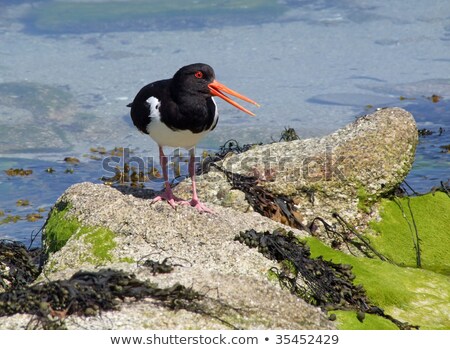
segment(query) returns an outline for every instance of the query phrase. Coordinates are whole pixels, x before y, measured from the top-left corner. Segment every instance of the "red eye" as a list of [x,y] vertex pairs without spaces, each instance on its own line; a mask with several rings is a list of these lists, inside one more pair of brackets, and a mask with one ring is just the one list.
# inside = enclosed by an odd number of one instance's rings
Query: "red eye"
[[197,71],[195,74],[195,77],[199,79],[203,78],[203,73],[201,71]]

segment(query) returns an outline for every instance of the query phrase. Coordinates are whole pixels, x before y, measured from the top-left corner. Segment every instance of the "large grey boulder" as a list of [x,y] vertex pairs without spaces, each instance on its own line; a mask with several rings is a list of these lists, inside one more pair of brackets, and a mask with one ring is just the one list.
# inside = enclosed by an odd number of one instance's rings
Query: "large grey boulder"
[[[69,329],[225,329],[231,327],[246,329],[330,329],[335,328],[322,311],[293,296],[290,292],[269,279],[268,270],[277,263],[266,258],[255,249],[251,249],[234,240],[235,235],[245,229],[272,230],[283,226],[255,213],[240,213],[233,209],[213,206],[215,214],[202,214],[192,207],[179,207],[175,210],[165,203],[150,204],[149,198],[139,198],[104,185],[88,183],[81,183],[68,188],[54,206],[44,230],[44,246],[49,253],[40,281],[67,279],[79,270],[96,271],[107,268],[134,273],[141,280],[149,280],[161,287],[169,287],[179,283],[204,295],[208,298],[199,302],[206,312],[198,313],[182,310],[174,311],[166,309],[148,299],[143,301],[122,303],[120,311],[103,312],[100,316],[87,318],[70,315],[65,322]],[[167,274],[153,274],[150,268],[143,266],[143,261],[148,258],[157,261],[162,261],[167,258],[174,264],[174,271]],[[1,328],[24,328],[30,317],[19,315],[0,319]],[[58,239],[68,241],[56,252]],[[303,235],[300,231],[294,230],[297,235]]]
[[[199,313],[182,310],[175,312],[148,300],[123,303],[121,311],[109,311],[99,317],[86,318],[71,316],[66,320],[67,327],[97,329],[141,328],[216,329],[231,327],[250,329],[331,329],[334,325],[328,321],[322,311],[296,298],[269,278],[267,271],[277,263],[268,260],[259,253],[235,241],[234,236],[244,230],[270,231],[285,226],[253,212],[244,193],[232,187],[223,171],[213,170],[198,178],[199,197],[215,210],[215,215],[202,214],[190,207],[178,207],[176,211],[165,203],[149,204],[153,194],[141,190],[133,195],[102,185],[83,183],[72,186],[60,197],[51,212],[44,230],[44,245],[49,254],[40,280],[66,279],[79,270],[96,271],[105,267],[134,273],[140,280],[149,280],[164,288],[180,283],[206,295],[207,299],[201,302],[205,312]],[[352,226],[363,229],[368,221],[376,219],[378,199],[394,190],[402,182],[412,165],[418,136],[415,123],[410,113],[400,108],[388,108],[360,118],[327,137],[278,143],[256,147],[244,153],[227,157],[216,165],[230,173],[256,178],[256,185],[273,198],[280,196],[296,204],[296,219],[307,225],[317,216],[333,224],[335,212]],[[141,263],[146,258],[161,261],[167,258],[175,263],[175,270],[168,274],[155,274]],[[23,328],[30,319],[25,316],[0,318],[0,328]],[[190,197],[190,183],[186,180],[174,189],[178,196]],[[308,231],[292,230],[300,237]],[[315,231],[322,238],[328,238]]]
[[[410,113],[400,108],[387,108],[359,118],[352,123],[326,137],[275,143],[262,146],[256,146],[243,154],[233,154],[217,164],[231,173],[247,176],[254,176],[258,178],[258,185],[273,194],[290,198],[294,201],[305,226],[316,217],[321,217],[328,221],[333,221],[332,215],[336,212],[352,225],[363,226],[376,208],[377,200],[395,189],[405,178],[413,163],[418,137],[415,121]],[[199,177],[198,184],[199,196],[207,201],[245,211],[250,209],[243,193],[236,189],[232,189],[224,174],[213,168],[209,173]],[[180,195],[187,195],[190,184],[186,182],[179,185],[175,192]]]

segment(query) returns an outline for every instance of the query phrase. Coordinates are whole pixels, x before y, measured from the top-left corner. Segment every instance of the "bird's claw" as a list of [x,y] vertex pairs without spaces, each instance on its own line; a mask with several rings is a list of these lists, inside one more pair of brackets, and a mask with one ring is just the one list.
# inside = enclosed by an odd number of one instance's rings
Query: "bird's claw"
[[190,202],[177,197],[172,194],[166,194],[164,193],[154,198],[151,202],[151,204],[157,203],[157,202],[161,201],[165,201],[174,209],[179,205],[190,205]]
[[166,201],[174,210],[179,205],[189,205],[196,209],[200,212],[204,212],[208,213],[215,214],[215,212],[207,207],[197,199],[193,199],[190,201],[184,200],[173,195],[174,194],[170,195],[164,193],[154,198],[151,202],[151,204],[153,204],[162,201]]
[[215,214],[215,212],[207,207],[197,199],[193,199],[189,202],[192,207],[196,208],[199,212],[203,212],[213,214]]

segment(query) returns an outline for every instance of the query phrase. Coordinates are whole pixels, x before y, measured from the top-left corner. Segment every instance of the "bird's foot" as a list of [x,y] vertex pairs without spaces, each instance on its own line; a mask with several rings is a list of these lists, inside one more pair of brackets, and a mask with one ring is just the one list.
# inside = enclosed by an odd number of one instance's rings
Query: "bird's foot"
[[207,207],[197,199],[195,199],[193,198],[189,203],[192,207],[196,208],[199,212],[203,212],[208,213],[215,214],[215,212]]
[[152,198],[151,204],[153,204],[160,201],[166,201],[171,207],[175,209],[179,205],[189,205],[193,207],[199,211],[200,212],[215,214],[215,212],[207,207],[197,199],[194,199],[194,198],[189,201],[180,198],[175,196],[171,193],[163,193],[158,196],[153,199]]
[[192,204],[190,202],[175,196],[171,193],[170,194],[164,193],[162,193],[162,194],[156,197],[152,200],[151,204],[153,204],[160,201],[166,201],[171,207],[175,209],[177,205],[188,205]]

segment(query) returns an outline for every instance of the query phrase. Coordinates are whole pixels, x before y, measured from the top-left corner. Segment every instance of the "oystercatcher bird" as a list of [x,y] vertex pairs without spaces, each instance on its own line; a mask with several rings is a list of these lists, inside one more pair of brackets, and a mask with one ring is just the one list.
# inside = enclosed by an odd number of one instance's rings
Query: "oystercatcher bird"
[[[255,105],[259,106],[256,102],[230,89],[216,80],[213,68],[206,64],[197,63],[181,67],[171,79],[162,80],[151,83],[142,88],[128,107],[131,107],[131,117],[135,126],[142,132],[149,135],[159,145],[159,155],[165,183],[165,192],[153,199],[152,203],[165,200],[174,208],[179,204],[188,204],[203,212],[213,212],[199,201],[196,190],[195,173],[195,145],[208,133],[216,127],[218,120],[218,111],[213,96],[218,96],[239,109],[250,115],[255,115],[224,94],[228,94]],[[168,179],[167,160],[163,150],[164,146],[185,148],[190,152],[189,173],[192,180],[192,199],[188,202],[173,195]]]

